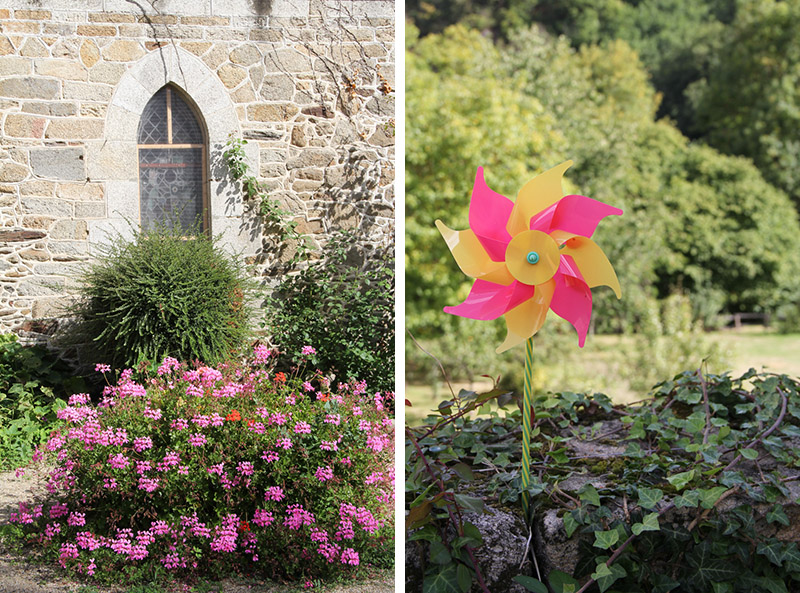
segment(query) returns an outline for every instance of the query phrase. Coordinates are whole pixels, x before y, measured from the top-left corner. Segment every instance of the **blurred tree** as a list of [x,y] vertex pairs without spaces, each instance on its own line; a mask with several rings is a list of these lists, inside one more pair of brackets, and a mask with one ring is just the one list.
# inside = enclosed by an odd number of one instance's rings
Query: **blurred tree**
[[732,25],[725,29],[723,42],[712,56],[707,78],[694,84],[689,91],[696,103],[697,115],[696,130],[710,144],[725,152],[749,157],[763,173],[766,179],[790,194],[796,205],[800,205],[800,139],[796,136],[800,123],[800,38],[797,34],[797,23],[800,18],[800,0],[760,0],[742,2]]

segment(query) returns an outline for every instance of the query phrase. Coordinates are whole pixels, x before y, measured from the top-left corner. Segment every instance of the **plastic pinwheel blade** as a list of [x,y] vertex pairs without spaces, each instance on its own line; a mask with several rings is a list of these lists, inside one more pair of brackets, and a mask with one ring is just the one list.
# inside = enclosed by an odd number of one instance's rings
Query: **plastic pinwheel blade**
[[463,303],[443,309],[448,313],[481,320],[495,319],[503,315],[507,328],[507,337],[496,351],[501,352],[526,341],[542,328],[549,310],[571,323],[577,331],[580,347],[584,345],[591,319],[592,305],[591,287],[608,286],[621,298],[621,289],[612,265],[599,246],[590,239],[603,217],[622,214],[622,210],[582,195],[563,195],[561,179],[573,161],[567,161],[542,173],[523,186],[514,202],[489,188],[485,182],[482,167],[476,173],[469,213],[469,230],[454,231],[438,220],[436,224],[462,271],[475,280],[470,293]]

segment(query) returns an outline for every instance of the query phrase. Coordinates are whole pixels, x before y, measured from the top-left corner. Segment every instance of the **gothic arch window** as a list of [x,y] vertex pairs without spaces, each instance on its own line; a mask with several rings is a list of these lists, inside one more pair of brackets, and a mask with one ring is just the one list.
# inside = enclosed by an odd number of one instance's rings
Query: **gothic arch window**
[[141,117],[138,132],[139,186],[140,196],[140,224],[144,230],[164,225],[189,231],[199,225],[200,230],[205,231],[209,228],[206,174],[206,133],[200,119],[191,105],[173,85],[166,85],[154,94],[145,107]]

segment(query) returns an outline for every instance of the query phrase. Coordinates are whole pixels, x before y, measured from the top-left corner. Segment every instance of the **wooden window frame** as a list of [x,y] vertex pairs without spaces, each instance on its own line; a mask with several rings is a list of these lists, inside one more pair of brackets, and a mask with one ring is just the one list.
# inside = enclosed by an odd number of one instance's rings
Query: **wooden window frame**
[[[166,93],[167,129],[167,144],[141,144],[137,133],[137,187],[139,199],[139,223],[140,229],[142,224],[141,215],[142,210],[141,171],[142,166],[140,150],[145,149],[201,149],[201,160],[200,167],[201,171],[202,211],[202,232],[209,235],[211,231],[210,218],[210,210],[208,162],[208,135],[204,120],[193,101],[170,83],[164,86]],[[202,144],[172,143],[172,92],[177,92],[179,98],[187,105],[194,116],[202,136]],[[153,96],[161,90],[160,88]]]

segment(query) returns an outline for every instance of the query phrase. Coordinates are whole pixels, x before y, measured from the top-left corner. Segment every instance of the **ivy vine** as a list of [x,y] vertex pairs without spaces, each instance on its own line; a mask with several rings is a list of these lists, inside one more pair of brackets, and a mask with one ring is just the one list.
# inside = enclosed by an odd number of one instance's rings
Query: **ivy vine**
[[[800,481],[800,383],[788,377],[750,371],[735,380],[728,375],[706,375],[698,369],[657,385],[646,400],[630,406],[613,405],[608,396],[569,393],[540,395],[535,401],[531,495],[536,516],[556,509],[567,537],[578,540],[580,556],[572,575],[555,570],[547,574],[519,575],[514,580],[535,593],[640,592],[786,593],[800,589],[800,550],[790,525],[798,513],[798,500],[791,486]],[[422,427],[406,427],[407,517],[408,541],[426,541],[423,590],[465,592],[474,586],[489,591],[476,556],[483,536],[466,517],[491,505],[517,505],[520,495],[520,410],[501,416],[491,403],[510,404],[514,395],[494,390],[486,393],[463,391],[442,403]],[[623,452],[611,458],[587,457],[575,443],[601,443]],[[561,487],[568,478],[581,476],[585,484],[574,492]]]
[[286,243],[290,242],[295,244],[295,253],[291,261],[292,265],[307,258],[310,250],[310,244],[307,236],[297,232],[297,222],[293,220],[291,212],[282,208],[279,202],[270,198],[266,187],[254,175],[248,162],[244,147],[248,143],[246,139],[231,136],[226,143],[222,156],[234,181],[241,183],[246,200],[258,206],[258,212],[267,227],[277,231],[281,242]]

